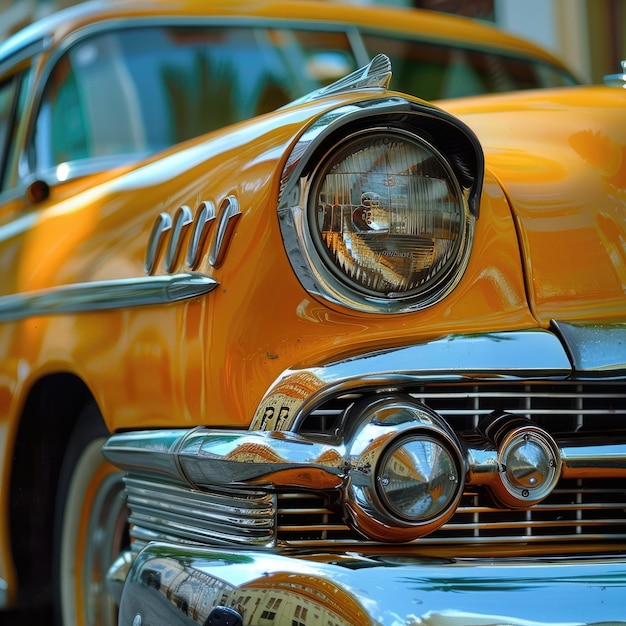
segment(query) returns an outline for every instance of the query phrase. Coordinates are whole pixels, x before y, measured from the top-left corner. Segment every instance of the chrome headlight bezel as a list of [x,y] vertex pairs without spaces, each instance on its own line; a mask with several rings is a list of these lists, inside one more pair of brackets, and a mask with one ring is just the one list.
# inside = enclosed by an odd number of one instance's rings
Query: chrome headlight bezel
[[[307,291],[334,304],[365,313],[405,313],[423,309],[440,301],[459,284],[469,261],[482,179],[482,152],[473,134],[456,120],[437,110],[398,98],[390,98],[348,106],[328,113],[306,131],[294,148],[284,170],[278,210],[281,230],[287,254],[297,276]],[[430,267],[425,264],[424,281],[414,268],[419,265],[417,246],[403,248],[401,253],[410,260],[389,263],[389,255],[395,254],[394,245],[405,246],[411,237],[417,243],[422,234],[413,232],[408,236],[358,232],[359,246],[365,238],[391,241],[390,249],[384,248],[385,264],[375,258],[378,253],[375,244],[360,261],[357,254],[348,273],[342,269],[341,262],[331,258],[320,234],[318,203],[319,189],[333,164],[350,153],[350,147],[381,142],[384,137],[427,154],[443,175],[436,183],[447,185],[446,192],[455,199],[444,206],[454,205],[450,210],[457,230],[445,243],[447,258],[433,256]],[[372,288],[362,279],[363,259],[377,271],[376,262],[382,268],[376,279],[386,272],[394,278],[396,266],[410,266],[405,288],[393,289],[380,280],[384,288]],[[411,175],[400,179],[412,183],[411,178],[431,182],[426,176]],[[389,215],[403,213],[389,202],[387,210]],[[406,182],[406,198],[418,198]],[[407,203],[403,214],[419,213]],[[342,211],[351,210],[347,204]]]

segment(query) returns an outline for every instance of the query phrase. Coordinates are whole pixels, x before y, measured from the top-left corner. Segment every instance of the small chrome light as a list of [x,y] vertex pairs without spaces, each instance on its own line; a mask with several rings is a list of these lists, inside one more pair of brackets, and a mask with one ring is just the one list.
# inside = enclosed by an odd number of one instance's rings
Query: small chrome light
[[555,487],[560,477],[562,462],[557,444],[549,434],[526,419],[505,414],[489,418],[485,432],[497,448],[497,460],[499,469],[498,478],[490,487],[495,498],[504,506],[515,508],[525,508],[534,505],[547,497]]
[[370,539],[392,542],[412,540],[432,532],[448,520],[454,511],[463,491],[465,461],[456,436],[441,418],[409,397],[393,396],[372,400],[366,400],[351,411],[355,429],[347,444],[350,469],[346,500],[347,521],[358,531]]
[[509,506],[529,506],[542,500],[552,491],[558,480],[560,472],[560,457],[556,444],[548,434],[532,426],[526,426],[514,430],[505,438],[498,450],[498,458],[501,469],[500,478],[506,491],[500,491],[498,495],[503,502]]

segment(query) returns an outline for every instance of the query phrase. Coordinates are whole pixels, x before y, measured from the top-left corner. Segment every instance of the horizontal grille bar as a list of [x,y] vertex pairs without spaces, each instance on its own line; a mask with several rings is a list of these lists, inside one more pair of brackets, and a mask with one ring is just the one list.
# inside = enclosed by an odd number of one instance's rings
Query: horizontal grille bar
[[[626,434],[626,388],[624,381],[580,382],[537,382],[531,383],[485,383],[480,385],[464,383],[412,386],[401,390],[432,409],[445,419],[457,433],[474,431],[481,419],[496,411],[505,411],[509,414],[528,418],[554,435],[593,432],[600,436],[617,428]],[[341,397],[334,398],[314,410],[299,423],[298,430],[301,434],[333,433],[339,429],[347,407],[366,395],[351,393]]]
[[266,546],[273,543],[276,511],[274,495],[263,492],[236,491],[232,493],[211,493],[194,491],[190,489],[133,478],[126,476],[125,481],[129,508],[131,512],[129,522],[142,529],[152,532],[151,539],[160,538],[180,537],[192,542],[228,545],[232,544]]
[[[486,494],[466,494],[450,521],[434,533],[417,541],[419,545],[445,543],[451,539],[461,543],[466,542],[529,540],[536,542],[589,541],[619,542],[626,543],[626,488],[621,480],[603,480],[606,486],[603,490],[583,481],[576,489],[555,490],[547,500],[529,509],[521,510],[509,510],[497,508],[491,505]],[[283,494],[279,496],[278,541],[283,545],[319,544],[330,540],[354,543],[363,541],[329,508],[323,506],[323,501],[312,494]],[[312,506],[317,501],[318,507]]]

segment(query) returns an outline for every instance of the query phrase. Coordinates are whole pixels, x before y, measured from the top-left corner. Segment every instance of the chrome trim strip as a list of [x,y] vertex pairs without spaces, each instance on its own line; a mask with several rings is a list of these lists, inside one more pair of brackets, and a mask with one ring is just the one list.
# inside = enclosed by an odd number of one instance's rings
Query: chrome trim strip
[[0,322],[20,320],[33,316],[106,310],[121,308],[171,303],[205,295],[217,287],[219,283],[209,276],[191,273],[185,273],[169,276],[148,276],[140,278],[96,281],[56,287],[38,291],[0,297]]
[[626,373],[626,323],[604,324],[574,324],[552,321],[554,328],[561,337],[572,359],[575,372],[606,375],[611,373],[620,374]]
[[[454,560],[407,557],[406,553],[348,554],[339,559],[336,554],[316,553],[311,560],[262,552],[204,549],[154,542],[136,557],[126,580],[120,606],[119,623],[126,625],[143,622],[156,626],[184,623],[201,625],[211,623],[254,624],[262,623],[261,615],[271,609],[274,623],[291,623],[303,608],[319,617],[319,623],[331,622],[340,626],[386,624],[459,625],[486,626],[496,624],[527,626],[611,624],[625,626],[623,602],[626,585],[626,566],[622,556],[599,558],[504,559],[500,560],[460,559]],[[225,621],[226,613],[237,621]]]
[[607,443],[603,445],[592,444],[567,447],[561,447],[560,454],[563,463],[562,474],[563,479],[582,479],[592,477],[602,477],[611,471],[611,475],[626,478],[626,443]]
[[[142,431],[112,435],[103,446],[103,454],[112,463],[133,475],[149,475],[168,478],[176,483],[202,489],[229,486],[232,490],[256,488],[297,488],[323,490],[344,489],[349,481],[349,474],[352,464],[348,442],[322,443],[297,434],[277,431],[233,431],[200,428],[191,430],[169,431]],[[603,445],[588,446],[585,441],[579,444],[557,442],[563,463],[562,478],[618,478],[626,476],[626,441],[607,442]],[[480,446],[469,446],[466,455],[468,463],[466,485],[492,485],[500,479],[501,468],[495,446],[491,449],[482,441]]]
[[6,49],[1,50],[7,54],[0,60],[0,75],[4,76],[14,67],[18,66],[21,63],[34,57],[48,48],[50,44],[50,38],[47,36],[38,38],[32,41],[28,41],[27,36],[16,35],[15,40],[15,46],[9,41]]
[[504,380],[541,378],[555,380],[565,380],[571,373],[571,364],[558,338],[552,333],[540,329],[475,335],[451,335],[422,344],[363,354],[355,357],[321,366],[296,370],[286,370],[272,386],[260,403],[250,427],[251,430],[293,430],[302,416],[331,395],[353,391],[368,386],[395,387],[413,384],[423,381]]

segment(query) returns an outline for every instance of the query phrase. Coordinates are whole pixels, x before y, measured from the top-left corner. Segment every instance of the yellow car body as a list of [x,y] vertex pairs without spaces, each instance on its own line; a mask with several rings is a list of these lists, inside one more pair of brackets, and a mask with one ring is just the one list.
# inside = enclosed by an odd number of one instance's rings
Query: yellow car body
[[[424,12],[335,5],[331,3],[167,3],[166,1],[87,6],[48,19],[0,48],[0,94],[20,74],[20,98],[6,110],[4,137],[0,133],[0,608],[25,605],[33,596],[46,607],[54,596],[61,623],[268,623],[236,599],[249,590],[265,606],[265,619],[299,624],[617,622],[625,619],[617,599],[626,587],[625,444],[623,424],[626,367],[626,125],[624,124],[625,89],[604,86],[568,86],[567,70],[541,50],[482,25]],[[340,87],[105,166],[73,168],[71,109],[53,105],[70,50],[77,49],[72,68],[89,67],[89,39],[98,33],[172,23],[188,28],[205,22],[224,29],[240,23],[272,30],[269,38],[279,48],[293,29],[403,36],[440,49],[454,44],[547,66],[563,85],[493,95],[451,92],[435,106],[400,91],[387,76],[369,82],[360,75]],[[346,284],[343,266],[311,259],[322,247],[306,204],[336,141],[392,131],[401,143],[410,131],[464,183],[457,205],[464,207],[467,238],[432,289],[415,288],[406,295]],[[212,492],[206,507],[220,509],[218,495],[238,489],[264,499],[293,490],[302,495],[321,489],[328,499],[326,516],[338,516],[327,530],[330,540],[288,538],[273,526],[257,544],[244,533],[231,541],[209,524],[202,539],[175,512],[177,497],[194,499],[197,493]],[[442,449],[458,467],[446,509],[423,519],[413,511],[404,514],[380,481],[360,488],[358,480],[370,481],[368,463],[402,462],[394,441],[417,441],[425,429],[433,451]],[[89,547],[94,540],[91,512],[123,508],[121,493],[130,493],[132,538],[125,595],[118,595],[112,608],[88,587],[105,588],[104,575],[117,555]],[[99,449],[107,435],[80,440],[80,416],[87,410],[101,415],[109,435],[104,455],[112,462],[93,465],[93,457],[63,464],[71,447],[78,456],[95,440]],[[467,431],[452,433],[437,400],[419,399],[460,394],[479,434],[492,443],[476,445]],[[377,413],[363,433],[352,432],[383,401],[384,410],[418,413],[370,449],[360,439],[384,418]],[[464,502],[489,493],[496,504],[474,506],[499,517],[479,540],[453,539],[473,508]],[[330,399],[342,399],[342,425],[313,433],[301,428]],[[580,577],[586,590],[572,606],[548,612],[546,598]],[[503,455],[513,455],[526,444],[541,458],[507,474]],[[527,393],[552,398],[539,410],[511,409],[505,399]],[[464,592],[448,605],[435,590],[447,575],[437,564],[450,559],[450,587]],[[606,501],[571,485],[593,479],[610,481]],[[499,410],[507,433],[488,438],[487,415]],[[539,577],[553,580],[538,592],[536,608],[521,590]],[[377,562],[397,563],[344,583],[338,571],[364,571]],[[110,522],[119,548],[127,518],[123,510]],[[77,99],[101,115],[110,113],[85,91]],[[58,140],[63,149],[47,161],[35,153]],[[217,466],[203,469],[205,459],[220,459],[224,476],[209,485]],[[371,264],[405,249],[354,256]],[[223,97],[217,78],[204,85],[213,103]],[[379,585],[403,601],[387,607],[385,593],[357,585]],[[137,119],[118,120],[121,136],[137,128]],[[64,522],[58,497],[77,519]],[[610,511],[587,522],[588,509]],[[516,598],[509,603],[498,588],[498,581]],[[127,472],[126,492],[114,465]],[[159,521],[158,497],[168,502]],[[184,80],[176,88],[185,102]]]

